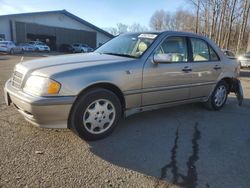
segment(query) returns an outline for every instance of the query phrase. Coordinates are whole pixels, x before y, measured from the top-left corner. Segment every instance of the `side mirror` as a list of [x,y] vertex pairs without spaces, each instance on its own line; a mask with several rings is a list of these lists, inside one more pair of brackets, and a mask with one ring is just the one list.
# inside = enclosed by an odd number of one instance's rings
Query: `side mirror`
[[167,63],[171,63],[172,61],[172,54],[170,53],[166,54],[154,54],[153,57],[153,62],[154,64]]

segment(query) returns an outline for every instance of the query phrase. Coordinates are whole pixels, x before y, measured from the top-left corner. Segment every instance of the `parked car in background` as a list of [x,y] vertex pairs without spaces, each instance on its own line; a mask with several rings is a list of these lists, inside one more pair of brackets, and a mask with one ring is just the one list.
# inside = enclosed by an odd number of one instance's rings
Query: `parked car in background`
[[89,47],[87,44],[75,43],[71,45],[73,46],[72,47],[73,53],[83,53],[92,52],[93,50],[93,48]]
[[27,43],[20,43],[18,46],[24,51],[28,52],[32,52],[36,50],[35,48],[36,47],[32,45]]
[[21,48],[17,46],[16,45],[13,41],[0,41],[0,52],[2,52],[10,54],[20,53],[22,52],[22,48]]
[[227,57],[231,59],[236,59],[236,57],[234,53],[232,51],[223,49],[222,50]]
[[29,122],[42,127],[51,128],[69,128],[81,137],[87,140],[95,140],[103,138],[112,133],[122,116],[127,116],[144,111],[188,103],[197,102],[203,102],[210,110],[220,110],[224,105],[230,92],[236,92],[240,105],[243,99],[241,84],[238,78],[240,70],[239,65],[236,60],[227,58],[217,45],[209,39],[202,36],[190,33],[165,31],[167,32],[131,33],[120,35],[109,41],[92,53],[58,56],[28,61],[20,63],[15,66],[13,76],[6,83],[4,91],[7,105],[13,104]]
[[35,49],[35,51],[40,52],[50,52],[50,47],[44,43],[39,41],[30,41],[28,44],[32,45]]
[[59,48],[60,53],[61,52],[65,52],[72,53],[73,51],[73,47],[71,45],[67,44],[61,44]]
[[239,56],[238,59],[240,63],[241,68],[245,68],[250,67],[250,51],[244,54]]
[[2,38],[0,38],[0,41],[6,41]]

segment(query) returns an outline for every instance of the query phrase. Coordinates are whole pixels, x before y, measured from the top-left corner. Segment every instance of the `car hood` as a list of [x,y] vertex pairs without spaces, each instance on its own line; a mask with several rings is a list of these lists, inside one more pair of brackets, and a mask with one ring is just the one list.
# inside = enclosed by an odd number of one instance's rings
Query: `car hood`
[[[16,65],[16,70],[18,70],[24,74],[27,74],[27,72],[33,72],[37,70],[44,70],[41,72],[45,73],[46,71],[50,74],[56,73],[67,70],[94,66],[107,64],[124,61],[131,60],[131,58],[109,55],[97,53],[88,53],[86,54],[78,54],[62,55],[44,58],[22,62]],[[53,73],[52,73],[48,70],[53,70]]]

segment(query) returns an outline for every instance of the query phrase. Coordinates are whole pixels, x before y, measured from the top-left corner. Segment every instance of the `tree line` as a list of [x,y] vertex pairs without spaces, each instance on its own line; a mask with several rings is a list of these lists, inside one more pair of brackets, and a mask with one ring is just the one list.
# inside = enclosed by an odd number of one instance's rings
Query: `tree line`
[[137,23],[130,25],[119,23],[116,27],[112,28],[106,28],[107,31],[114,35],[129,32],[135,32],[146,31],[150,30],[157,31],[167,30],[180,31],[194,32],[205,36],[210,38],[216,42],[221,48],[225,49],[229,49],[238,54],[248,51],[250,51],[250,28],[249,24],[250,20],[250,0],[186,0],[186,2],[190,4],[191,7],[193,7],[192,11],[180,9],[173,13],[168,12],[164,10],[159,10],[155,11],[150,20],[149,25],[150,29]]
[[150,22],[150,27],[155,30],[170,30],[185,31],[194,32],[208,37],[215,41],[221,48],[226,49],[230,49],[238,54],[246,51],[250,51],[250,43],[249,20],[250,0],[185,0],[193,6],[195,11],[192,12],[181,10],[176,11],[173,15],[163,10],[156,11],[152,16]]

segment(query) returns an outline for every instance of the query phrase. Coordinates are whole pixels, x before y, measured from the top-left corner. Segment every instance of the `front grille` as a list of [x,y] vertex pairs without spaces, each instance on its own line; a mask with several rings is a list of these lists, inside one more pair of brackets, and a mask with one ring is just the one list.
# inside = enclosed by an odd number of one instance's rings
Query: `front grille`
[[12,79],[12,86],[16,88],[21,88],[22,81],[23,77],[23,74],[17,71],[14,71]]

